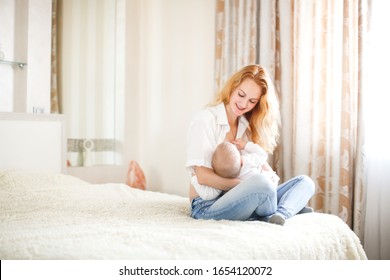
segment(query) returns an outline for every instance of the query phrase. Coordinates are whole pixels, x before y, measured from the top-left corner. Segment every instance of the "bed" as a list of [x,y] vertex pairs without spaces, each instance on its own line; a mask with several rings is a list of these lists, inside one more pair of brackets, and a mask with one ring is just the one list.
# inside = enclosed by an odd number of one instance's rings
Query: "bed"
[[90,184],[75,177],[53,172],[9,169],[0,171],[0,259],[42,259],[60,259],[83,260],[114,259],[145,260],[158,259],[179,260],[198,259],[269,259],[273,260],[312,259],[366,259],[366,255],[358,238],[340,218],[334,215],[315,213],[298,215],[286,221],[284,227],[259,221],[226,221],[196,220],[189,217],[189,203],[187,198],[175,195],[135,189],[123,184]]
[[48,260],[185,260],[224,260],[228,259],[245,260],[340,259],[367,259],[360,241],[353,231],[336,215],[313,213],[298,215],[287,220],[284,227],[259,221],[228,221],[196,220],[189,217],[189,202],[186,197],[132,188],[125,184],[91,184],[73,176],[65,174],[65,116],[0,113],[0,260],[27,260],[31,259]]

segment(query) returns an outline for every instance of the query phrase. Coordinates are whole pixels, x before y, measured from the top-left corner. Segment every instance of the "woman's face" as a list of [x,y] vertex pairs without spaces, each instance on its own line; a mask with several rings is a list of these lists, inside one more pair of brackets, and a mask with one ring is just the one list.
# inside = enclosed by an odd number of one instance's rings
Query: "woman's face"
[[228,106],[231,112],[236,116],[241,116],[251,110],[256,106],[260,99],[261,93],[261,89],[259,85],[255,83],[252,79],[248,78],[243,80],[239,86],[232,92]]

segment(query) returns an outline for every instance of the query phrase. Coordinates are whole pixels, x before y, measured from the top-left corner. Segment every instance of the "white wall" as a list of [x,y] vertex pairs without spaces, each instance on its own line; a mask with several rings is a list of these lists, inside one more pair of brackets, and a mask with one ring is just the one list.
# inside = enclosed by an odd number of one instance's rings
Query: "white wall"
[[137,159],[144,169],[150,189],[187,196],[188,192],[189,179],[185,167],[186,134],[191,117],[194,112],[201,109],[212,99],[214,84],[214,40],[215,2],[207,0],[148,0],[136,1],[127,1],[127,24],[126,49],[127,53],[126,64],[127,83],[125,88],[126,108],[125,160]]
[[[11,61],[27,61],[27,24],[28,2],[22,3],[20,1],[8,0],[0,0],[0,44],[1,50],[4,55],[4,60]],[[19,97],[19,104],[16,104],[15,106],[24,107],[25,111],[26,97],[26,92],[25,90],[27,77],[26,72],[18,68],[19,67],[0,63],[0,112],[10,112],[14,111],[14,101],[14,97]]]
[[46,113],[50,113],[50,95],[51,25],[51,0],[0,0],[0,43],[2,50],[5,54],[5,60],[8,60],[28,63],[28,65],[22,70],[17,67],[4,64],[0,64],[0,112],[33,112],[34,107],[40,108]]
[[123,164],[118,166],[98,166],[86,168],[73,167],[68,169],[69,173],[94,183],[113,182],[124,182],[128,163],[132,160],[137,160],[145,172],[148,189],[187,196],[189,180],[185,165],[186,134],[190,120],[194,112],[201,109],[212,99],[214,84],[214,47],[215,1],[205,0],[118,0],[117,19],[117,56],[125,59],[117,61],[116,86],[115,96],[117,117],[116,122],[116,136],[123,144]]
[[28,17],[28,25],[27,60],[28,64],[27,69],[27,94],[26,111],[32,113],[34,107],[43,109],[44,113],[50,113],[50,100],[51,60],[51,31],[52,11],[51,0],[29,0]]

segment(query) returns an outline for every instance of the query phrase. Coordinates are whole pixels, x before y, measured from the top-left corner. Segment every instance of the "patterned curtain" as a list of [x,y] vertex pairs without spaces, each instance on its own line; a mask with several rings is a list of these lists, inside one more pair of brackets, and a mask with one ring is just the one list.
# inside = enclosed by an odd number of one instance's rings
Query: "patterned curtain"
[[[275,167],[285,180],[299,174],[308,174],[316,182],[317,188],[316,194],[310,203],[318,212],[331,213],[340,216],[363,240],[364,230],[364,201],[363,166],[361,102],[361,92],[362,77],[359,71],[362,61],[362,51],[367,21],[367,8],[364,1],[353,0],[337,1],[261,1],[260,12],[261,22],[271,18],[265,30],[260,24],[259,40],[272,42],[259,49],[260,63],[265,64],[274,72],[274,79],[280,96],[282,116],[282,135],[279,147],[275,154]],[[267,52],[266,46],[270,46],[271,51]],[[269,59],[267,53],[274,59]]]
[[[321,1],[309,0],[305,1],[285,0],[259,0],[257,8],[256,18],[258,30],[252,32],[256,34],[258,58],[256,62],[267,68],[273,78],[280,99],[282,118],[281,136],[278,147],[273,156],[273,164],[280,177],[285,180],[299,174],[307,174],[316,182],[317,191],[310,204],[318,212],[331,213],[339,216],[353,229],[362,240],[364,236],[365,190],[363,180],[363,128],[361,116],[362,78],[360,70],[367,26],[367,0]],[[218,67],[216,68],[217,80],[231,73],[231,68],[223,69],[224,61],[238,61],[237,52],[231,58],[229,52],[218,52],[218,40],[227,36],[220,30],[229,31],[221,28],[221,18],[223,23],[230,22],[224,18],[232,14],[220,11],[224,1],[217,1],[217,46],[216,59]],[[242,63],[246,62],[248,56],[244,55]],[[237,64],[233,64],[234,71],[239,68]]]
[[58,89],[57,78],[57,55],[58,57],[57,50],[57,19],[58,15],[57,10],[57,0],[52,0],[52,23],[51,56],[51,113],[60,113],[60,101]]
[[216,46],[215,79],[216,91],[220,89],[229,76],[238,69],[246,65],[255,63],[256,59],[256,50],[257,24],[256,20],[257,0],[216,0]]
[[366,1],[358,0],[330,1],[315,1],[261,1],[260,10],[260,25],[259,37],[260,45],[259,63],[268,67],[273,75],[281,103],[282,119],[282,135],[279,146],[274,156],[275,168],[284,180],[299,174],[307,174],[316,182],[317,190],[310,204],[319,212],[336,214],[344,220],[363,241],[364,230],[365,192],[363,181],[363,124],[361,115],[362,95],[362,77],[359,71],[363,60],[363,50],[367,23],[367,8]]

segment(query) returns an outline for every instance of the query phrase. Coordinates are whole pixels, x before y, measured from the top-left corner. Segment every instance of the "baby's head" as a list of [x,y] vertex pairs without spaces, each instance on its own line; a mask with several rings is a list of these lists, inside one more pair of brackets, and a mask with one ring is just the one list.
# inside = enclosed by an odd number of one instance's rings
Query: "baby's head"
[[241,155],[239,151],[235,145],[229,142],[223,142],[219,144],[214,152],[212,159],[212,166],[215,173],[222,177],[229,178],[235,178],[239,174],[241,167]]

